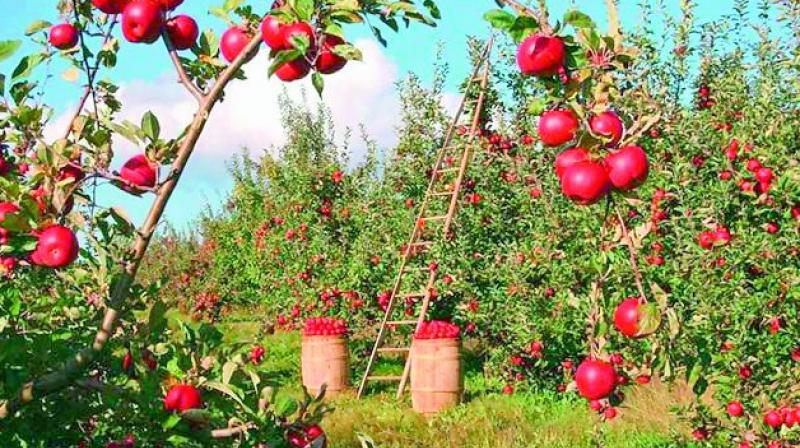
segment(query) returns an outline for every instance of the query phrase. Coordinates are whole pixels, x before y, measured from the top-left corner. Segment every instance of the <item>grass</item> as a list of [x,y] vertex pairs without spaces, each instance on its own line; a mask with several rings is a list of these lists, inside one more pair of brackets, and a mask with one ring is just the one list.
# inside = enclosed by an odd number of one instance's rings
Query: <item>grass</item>
[[[428,420],[412,411],[409,396],[398,402],[388,388],[359,401],[351,393],[330,399],[336,410],[325,419],[323,426],[328,434],[331,448],[361,448],[357,433],[367,434],[381,448],[440,447],[466,448],[605,447],[633,448],[686,446],[676,442],[678,436],[688,432],[672,415],[670,408],[688,399],[690,393],[681,387],[672,387],[656,382],[626,389],[627,398],[620,408],[620,417],[609,423],[600,423],[583,400],[550,394],[517,394],[509,396],[486,392],[480,368],[467,365],[465,374],[468,402]],[[280,333],[264,337],[262,341],[267,350],[264,364],[273,380],[283,385],[282,393],[300,394],[300,373],[299,362],[300,338],[297,334]],[[233,319],[222,322],[220,329],[229,341],[255,340],[260,332],[260,324],[242,319]],[[386,362],[378,367],[378,371],[397,371],[399,363]]]

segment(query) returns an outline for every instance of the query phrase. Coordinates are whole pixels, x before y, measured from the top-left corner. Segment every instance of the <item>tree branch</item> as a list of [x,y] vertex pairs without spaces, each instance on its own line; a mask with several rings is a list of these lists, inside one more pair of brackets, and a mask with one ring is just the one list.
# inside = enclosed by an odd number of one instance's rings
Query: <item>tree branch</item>
[[210,433],[211,437],[217,439],[230,438],[246,432],[252,429],[256,429],[256,425],[252,423],[249,423],[241,425],[227,428],[212,430]]
[[177,156],[172,165],[171,174],[159,189],[153,204],[144,223],[137,232],[137,236],[132,248],[130,257],[112,290],[108,307],[91,345],[81,350],[58,370],[45,375],[26,384],[10,400],[0,401],[0,420],[4,420],[15,413],[23,406],[37,399],[60,390],[73,383],[76,378],[102,351],[114,331],[121,311],[159,221],[204,128],[212,110],[221,97],[227,84],[232,80],[247,60],[255,54],[261,42],[261,35],[258,31],[239,56],[222,72],[209,93],[200,104],[187,133],[179,148]]
[[179,79],[179,81],[199,103],[202,103],[205,98],[204,94],[188,76],[173,44],[170,39],[166,30],[162,31],[162,38],[168,51],[170,57],[176,69]]
[[609,34],[614,40],[615,47],[613,51],[617,52],[621,51],[623,44],[621,32],[619,17],[616,0],[606,0],[609,24]]
[[647,298],[643,284],[643,279],[638,265],[636,248],[626,226],[622,215],[619,206],[615,204],[615,209],[623,234],[625,240],[628,247],[630,263],[633,271],[636,285],[642,301],[647,302]]

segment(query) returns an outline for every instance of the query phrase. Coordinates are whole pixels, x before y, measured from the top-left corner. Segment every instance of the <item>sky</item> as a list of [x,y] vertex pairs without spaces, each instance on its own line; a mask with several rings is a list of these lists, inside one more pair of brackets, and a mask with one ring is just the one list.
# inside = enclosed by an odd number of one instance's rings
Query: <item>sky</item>
[[[470,71],[466,50],[467,36],[487,36],[489,29],[481,15],[496,6],[493,0],[438,0],[443,18],[435,29],[416,24],[400,34],[386,34],[388,47],[381,47],[365,27],[353,26],[346,30],[347,38],[364,51],[364,61],[351,63],[340,72],[326,78],[326,90],[322,99],[330,108],[338,134],[363,124],[372,138],[385,148],[397,141],[393,128],[399,109],[394,83],[412,71],[424,81],[430,81],[437,45],[444,44],[443,57],[448,61],[451,72],[444,101],[454,103],[459,98],[455,85]],[[277,106],[277,98],[284,87],[291,97],[311,104],[318,100],[308,79],[287,85],[275,79],[267,80],[267,52],[263,51],[245,68],[248,80],[236,81],[229,86],[225,101],[213,111],[206,130],[166,211],[166,220],[180,228],[188,227],[205,207],[218,208],[233,184],[224,164],[246,147],[254,154],[284,141]],[[124,106],[121,116],[137,123],[144,112],[151,110],[160,118],[163,136],[174,135],[190,122],[195,102],[178,83],[164,45],[129,44],[121,38],[119,63],[113,73],[102,73],[121,85],[119,96]],[[54,0],[0,0],[0,40],[21,39],[28,25],[38,19],[59,23]],[[46,133],[52,140],[63,131],[82,89],[81,80],[72,83],[54,75],[47,84],[45,99],[56,111]],[[125,194],[108,185],[99,188],[98,195],[103,206],[123,206],[137,223],[142,220],[152,200],[152,196],[137,198]],[[209,7],[221,4],[222,0],[186,0],[177,11],[195,17],[202,28],[213,28],[219,35],[226,27],[223,22],[207,13]],[[558,17],[574,4],[593,17],[602,28],[605,23],[605,2],[598,0],[550,0],[551,17]],[[733,0],[698,0],[697,16],[706,22],[732,12]],[[623,26],[635,26],[639,20],[636,0],[619,0]],[[123,141],[115,142],[115,167],[140,150]],[[13,58],[0,64],[0,72],[8,76],[21,56],[35,50],[35,46],[27,43]],[[678,0],[665,0],[670,12],[677,13]],[[57,62],[50,70],[60,74],[67,67]],[[256,8],[269,2],[265,0],[250,0]]]

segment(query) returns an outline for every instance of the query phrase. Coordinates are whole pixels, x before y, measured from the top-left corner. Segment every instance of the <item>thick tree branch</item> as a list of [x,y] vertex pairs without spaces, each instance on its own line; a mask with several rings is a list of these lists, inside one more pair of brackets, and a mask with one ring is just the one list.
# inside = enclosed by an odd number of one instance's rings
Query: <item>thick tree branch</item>
[[26,384],[9,400],[0,402],[0,420],[7,418],[17,412],[22,406],[42,397],[60,390],[74,382],[77,377],[102,351],[114,331],[123,306],[128,297],[132,285],[158,223],[205,126],[211,111],[222,96],[225,88],[241,68],[256,52],[261,42],[261,34],[257,32],[242,52],[219,77],[207,96],[202,101],[197,111],[184,139],[181,143],[169,177],[160,187],[145,221],[138,231],[129,259],[113,287],[108,306],[101,324],[91,345],[81,350],[58,370],[45,375]]
[[162,38],[167,48],[170,57],[176,69],[179,79],[179,81],[199,103],[203,102],[205,95],[188,76],[174,46],[165,29],[162,33]]
[[216,439],[231,438],[256,428],[256,425],[252,423],[248,423],[246,424],[227,428],[212,430],[210,433],[211,437]]

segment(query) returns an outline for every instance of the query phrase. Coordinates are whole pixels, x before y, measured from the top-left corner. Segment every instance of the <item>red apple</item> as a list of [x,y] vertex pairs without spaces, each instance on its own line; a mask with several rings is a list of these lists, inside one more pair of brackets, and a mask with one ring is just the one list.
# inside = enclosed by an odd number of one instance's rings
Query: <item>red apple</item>
[[67,50],[75,47],[79,41],[79,33],[76,27],[69,23],[63,23],[61,24],[55,25],[50,28],[49,39],[50,44],[56,48],[62,50]]
[[109,14],[118,14],[122,12],[130,0],[91,0],[92,4],[97,8],[103,12]]
[[229,62],[233,62],[236,58],[244,49],[250,41],[251,37],[245,30],[239,27],[231,27],[223,33],[220,42],[220,49],[225,59]]
[[560,38],[538,34],[526,38],[519,46],[517,52],[517,63],[522,73],[539,77],[551,77],[557,74],[564,64],[566,55],[565,47],[563,42]]
[[160,4],[152,0],[133,0],[124,8],[122,19],[123,36],[130,42],[135,43],[151,43],[156,41],[160,36],[164,23],[164,13]]
[[293,40],[305,36],[309,43],[309,50],[312,51],[316,48],[316,37],[313,28],[307,22],[298,22],[289,24],[282,27],[281,32],[282,37],[285,43],[284,49],[289,49],[294,48]]
[[574,113],[570,110],[552,110],[543,113],[540,118],[538,126],[538,133],[541,140],[545,145],[552,146],[558,146],[568,142],[574,139],[579,126],[578,120]]
[[639,308],[641,304],[639,298],[628,298],[623,301],[616,307],[614,315],[614,326],[624,335],[633,338],[638,336],[639,330],[639,318],[640,320]]
[[643,149],[639,146],[631,145],[623,148],[606,156],[605,161],[610,182],[616,188],[623,191],[629,191],[641,185],[647,178],[649,171],[649,165],[647,156]]
[[744,409],[740,401],[732,401],[728,403],[726,410],[729,416],[734,417],[741,417],[744,413]]
[[30,256],[32,263],[39,266],[54,268],[62,268],[68,266],[78,257],[79,251],[79,244],[74,232],[70,229],[60,225],[51,225],[35,233],[38,239],[36,247]]
[[610,139],[608,145],[611,146],[616,145],[622,138],[624,131],[623,122],[614,111],[607,110],[591,118],[589,123],[591,129],[594,134]]
[[184,0],[158,0],[158,1],[162,7],[166,10],[173,10],[178,6],[183,3]]
[[283,29],[286,25],[281,22],[276,16],[267,15],[261,24],[262,37],[267,46],[274,50],[280,50],[287,49],[288,45],[283,34]]
[[332,74],[342,69],[346,64],[348,60],[332,52],[334,48],[345,43],[341,37],[327,34],[323,36],[322,47],[317,57],[316,66],[317,71],[324,74]]
[[179,384],[172,387],[165,396],[164,401],[164,406],[165,410],[182,412],[191,409],[197,409],[202,407],[202,402],[200,393],[198,389],[191,385],[185,384]]
[[704,231],[699,234],[698,238],[698,242],[701,247],[705,249],[710,249],[713,247],[715,239],[713,232],[709,231]]
[[775,430],[779,429],[784,423],[784,419],[782,415],[778,412],[773,409],[765,414],[763,420],[765,424]]
[[761,183],[765,184],[769,184],[773,180],[774,176],[773,172],[770,168],[762,167],[755,171],[755,178]]
[[605,169],[601,164],[589,161],[575,163],[565,170],[561,179],[561,185],[562,191],[566,196],[580,204],[585,205],[594,204],[605,196],[609,190],[610,186],[610,182]]
[[573,147],[562,152],[555,158],[555,167],[556,173],[559,179],[563,176],[565,170],[574,164],[580,162],[589,161],[591,160],[589,151],[583,148],[577,147]]
[[575,381],[580,395],[589,400],[598,400],[606,397],[612,393],[616,384],[617,374],[613,366],[603,361],[589,358],[586,358],[578,367],[575,373]]
[[195,20],[191,17],[187,15],[177,15],[166,22],[166,30],[172,43],[176,50],[186,50],[193,47],[199,35],[199,29]]
[[275,75],[284,82],[290,82],[301,79],[309,74],[311,66],[302,56],[294,60],[283,64],[275,71]]
[[151,188],[155,186],[157,178],[157,165],[149,161],[144,154],[140,154],[129,159],[123,166],[120,171],[120,177],[135,187],[142,187]]

